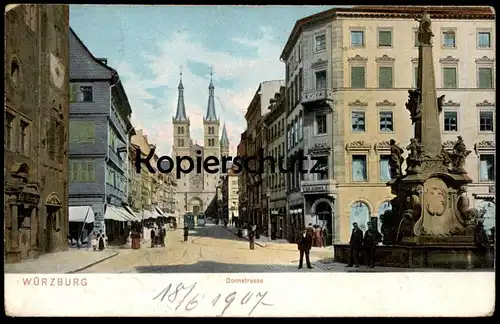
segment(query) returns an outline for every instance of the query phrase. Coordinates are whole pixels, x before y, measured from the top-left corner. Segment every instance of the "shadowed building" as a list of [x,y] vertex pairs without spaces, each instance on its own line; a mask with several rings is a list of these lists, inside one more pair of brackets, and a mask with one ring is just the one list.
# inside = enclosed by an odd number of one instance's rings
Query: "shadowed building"
[[69,62],[68,53],[69,5],[18,5],[5,13],[5,35],[4,78],[5,84],[4,167],[5,186],[4,197],[4,249],[6,262],[16,262],[29,258],[35,258],[44,253],[67,250],[68,220],[68,83]]
[[131,136],[134,132],[130,119],[132,111],[124,88],[117,71],[107,64],[107,59],[95,57],[79,38],[74,31],[70,29],[69,43],[70,47],[70,129],[69,140],[70,166],[70,186],[69,190],[70,220],[72,219],[72,206],[91,206],[95,214],[94,228],[97,230],[105,228],[105,220],[123,233],[127,222],[136,218],[131,211],[124,208],[128,201],[128,148]]

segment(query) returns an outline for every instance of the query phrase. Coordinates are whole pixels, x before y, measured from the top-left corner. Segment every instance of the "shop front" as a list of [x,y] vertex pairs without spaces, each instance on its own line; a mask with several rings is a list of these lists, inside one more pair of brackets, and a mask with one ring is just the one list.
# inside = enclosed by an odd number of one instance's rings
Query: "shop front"
[[290,222],[288,227],[289,233],[287,238],[289,242],[296,242],[299,234],[305,227],[304,213],[303,206],[303,199],[297,199],[295,200],[290,200],[288,209],[289,217]]

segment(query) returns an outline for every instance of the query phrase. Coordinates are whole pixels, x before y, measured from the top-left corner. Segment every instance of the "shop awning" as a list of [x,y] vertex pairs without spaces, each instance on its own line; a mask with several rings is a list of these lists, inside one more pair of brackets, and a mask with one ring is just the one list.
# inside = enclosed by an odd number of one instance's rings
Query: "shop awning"
[[69,209],[69,222],[78,222],[93,223],[95,220],[95,215],[91,206],[70,206]]
[[154,206],[154,209],[156,212],[157,213],[162,217],[166,217],[166,216],[162,210],[156,206]]
[[154,219],[158,218],[159,215],[148,210],[145,210],[143,211],[144,219],[150,219],[150,218]]
[[132,215],[129,214],[126,210],[122,208],[109,205],[107,205],[106,210],[104,217],[106,219],[108,219],[123,222],[131,221],[135,221],[135,220]]
[[129,206],[124,206],[123,208],[130,214],[133,216],[135,222],[136,221],[142,221],[142,217],[134,212]]

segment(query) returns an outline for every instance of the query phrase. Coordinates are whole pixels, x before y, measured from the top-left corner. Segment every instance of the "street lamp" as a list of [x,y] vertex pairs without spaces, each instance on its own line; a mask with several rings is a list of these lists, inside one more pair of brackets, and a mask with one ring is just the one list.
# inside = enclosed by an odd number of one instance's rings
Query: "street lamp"
[[269,189],[266,192],[267,202],[268,226],[268,238],[271,239],[271,216],[270,201],[271,193]]

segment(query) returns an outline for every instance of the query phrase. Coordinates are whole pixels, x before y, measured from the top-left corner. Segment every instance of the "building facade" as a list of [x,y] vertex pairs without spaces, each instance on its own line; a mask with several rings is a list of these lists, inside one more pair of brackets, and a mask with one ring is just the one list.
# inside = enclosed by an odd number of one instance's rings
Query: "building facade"
[[264,120],[264,124],[267,130],[265,145],[266,149],[266,156],[274,158],[275,169],[270,168],[266,168],[268,189],[270,195],[268,198],[268,214],[271,218],[272,229],[277,238],[288,238],[288,227],[286,207],[287,200],[285,182],[286,174],[280,171],[279,164],[286,169],[286,155],[285,146],[286,142],[285,131],[286,126],[285,101],[286,88],[283,85],[270,101],[269,111]]
[[128,203],[128,195],[126,191],[128,186],[128,147],[133,129],[130,118],[132,112],[128,99],[117,71],[107,65],[107,59],[95,58],[74,31],[70,29],[69,43],[70,49],[70,120],[69,148],[70,160],[69,170],[70,174],[69,201],[70,206],[91,206],[95,215],[94,229],[98,230],[104,227],[104,221],[107,205],[115,206],[125,213],[129,212],[120,209]]
[[[418,47],[416,14],[421,14],[423,9],[416,7],[361,6],[347,9],[333,9],[299,20],[296,24],[281,55],[287,65],[287,94],[289,105],[288,123],[293,144],[295,132],[299,134],[299,145],[309,157],[316,155],[321,158],[320,167],[327,163],[326,172],[322,174],[306,174],[297,182],[303,194],[304,223],[330,222],[334,242],[348,242],[352,222],[358,222],[364,229],[368,220],[375,220],[390,207],[389,201],[393,196],[386,184],[389,177],[388,167],[389,139],[395,139],[402,147],[406,147],[413,133],[409,112],[403,108],[408,99],[408,89],[415,87]],[[443,142],[449,147],[459,134],[472,151],[467,160],[467,172],[474,181],[469,187],[470,200],[485,214],[487,227],[491,227],[494,218],[495,86],[494,82],[495,54],[494,13],[490,7],[427,7],[432,20],[434,64],[438,96],[444,95],[440,119]],[[331,214],[326,221],[322,215],[331,210]]]
[[[269,105],[270,101],[284,84],[283,80],[275,80],[271,81],[265,81],[260,84],[247,110],[245,117],[247,124],[245,143],[246,157],[252,156],[259,157],[260,150],[265,150],[264,143],[266,139],[266,130],[264,122],[264,117],[269,111]],[[249,160],[249,168],[254,171],[249,172],[245,172],[246,190],[247,199],[245,208],[248,215],[247,221],[255,225],[261,232],[266,233],[269,225],[267,204],[270,193],[267,190],[267,173],[256,159]]]
[[[248,186],[247,182],[248,176],[244,168],[239,174],[238,181],[238,200],[240,220],[242,222],[249,222],[248,203]],[[246,148],[247,134],[246,130],[241,134],[239,143],[237,146],[237,156],[244,158],[247,156]]]
[[5,100],[4,121],[4,252],[6,262],[17,262],[43,254],[67,249],[68,219],[68,84],[69,63],[68,48],[69,5],[19,5],[5,13],[5,51],[4,60]]
[[222,205],[222,218],[226,218],[230,224],[235,223],[239,221],[239,208],[238,185],[238,175],[235,171],[236,167],[232,166],[225,175],[221,176],[221,183]]
[[[221,143],[219,134],[220,121],[217,116],[215,106],[215,98],[214,94],[215,88],[211,79],[209,86],[209,93],[207,111],[203,120],[204,134],[204,147],[193,143],[190,132],[190,121],[187,115],[184,99],[184,88],[181,77],[178,88],[178,101],[176,115],[172,119],[174,131],[172,159],[175,161],[177,157],[188,156],[194,161],[200,158],[202,162],[209,156],[215,157],[221,161],[222,154],[229,154],[229,143]],[[216,196],[216,188],[219,183],[220,172],[212,173],[206,173],[202,166],[199,173],[195,165],[194,168],[190,173],[181,173],[181,177],[177,181],[176,211],[181,216],[188,212],[198,213],[206,211],[209,205]],[[188,170],[189,162],[184,160],[181,165],[184,170]],[[171,174],[176,174],[176,166]]]

